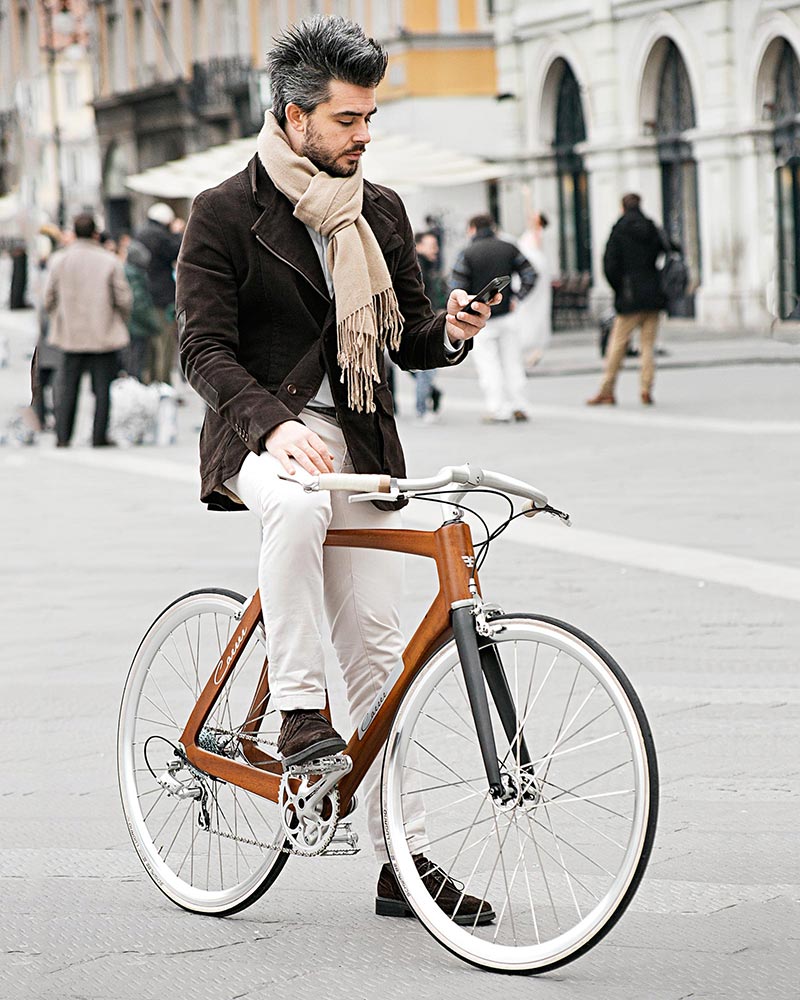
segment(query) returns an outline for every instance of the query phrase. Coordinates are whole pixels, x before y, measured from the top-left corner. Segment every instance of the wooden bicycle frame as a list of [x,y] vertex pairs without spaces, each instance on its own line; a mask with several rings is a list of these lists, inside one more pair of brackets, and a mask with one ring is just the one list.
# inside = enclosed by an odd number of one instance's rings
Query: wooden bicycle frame
[[[432,653],[451,637],[450,611],[453,603],[471,599],[469,585],[472,578],[478,586],[470,527],[462,521],[449,521],[434,531],[382,529],[337,529],[328,532],[325,542],[328,546],[381,549],[426,557],[435,560],[439,582],[438,593],[404,651],[402,671],[362,735],[355,730],[343,752],[352,758],[353,769],[339,781],[341,815],[345,815],[355,791],[386,742],[392,720],[403,696],[416,674]],[[242,741],[242,748],[250,763],[243,763],[205,750],[196,744],[198,737],[249,641],[263,619],[260,598],[256,592],[198,699],[182,733],[181,741],[189,762],[203,772],[277,802],[282,769],[279,761],[260,750],[255,742]],[[252,734],[257,732],[266,709],[269,689],[268,665],[265,661],[243,731]]]

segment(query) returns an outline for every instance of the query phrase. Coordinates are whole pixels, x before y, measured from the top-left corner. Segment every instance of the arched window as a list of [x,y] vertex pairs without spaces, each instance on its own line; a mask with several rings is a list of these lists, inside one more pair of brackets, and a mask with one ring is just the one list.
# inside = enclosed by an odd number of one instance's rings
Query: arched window
[[588,189],[588,179],[581,155],[576,152],[576,146],[587,139],[580,86],[568,63],[564,62],[558,89],[554,146],[559,190],[560,240],[560,265],[562,274],[591,274],[591,240]]
[[800,255],[797,250],[800,236],[800,65],[792,46],[782,38],[777,63],[772,114],[775,127],[774,138],[777,166],[777,187],[779,282],[779,310],[782,319],[800,319]]
[[[701,262],[698,217],[697,167],[693,157],[692,149],[684,134],[696,126],[694,103],[691,85],[683,58],[674,42],[668,39],[661,70],[658,92],[656,131],[661,171],[664,227],[672,238],[681,245],[691,271],[693,288],[700,284]],[[671,315],[694,316],[694,297],[692,291],[671,309]]]

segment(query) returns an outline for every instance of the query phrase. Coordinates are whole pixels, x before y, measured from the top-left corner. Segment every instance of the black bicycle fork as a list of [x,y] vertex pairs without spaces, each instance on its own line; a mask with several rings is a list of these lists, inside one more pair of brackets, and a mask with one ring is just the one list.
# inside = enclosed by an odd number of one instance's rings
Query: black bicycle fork
[[480,647],[473,604],[469,602],[451,609],[451,618],[453,633],[462,668],[481,753],[492,797],[505,803],[517,795],[518,791],[503,782],[491,718],[487,687],[494,703],[500,720],[514,756],[521,766],[530,769],[531,761],[522,733],[522,720],[518,719],[517,712],[500,657],[493,640],[489,637]]

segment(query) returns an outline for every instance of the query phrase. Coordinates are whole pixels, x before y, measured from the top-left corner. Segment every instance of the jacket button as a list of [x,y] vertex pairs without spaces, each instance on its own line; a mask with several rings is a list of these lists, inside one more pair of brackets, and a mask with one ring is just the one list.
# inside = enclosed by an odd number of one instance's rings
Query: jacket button
[[296,395],[297,391],[297,387],[293,384],[289,384],[287,387],[287,392],[291,395]]

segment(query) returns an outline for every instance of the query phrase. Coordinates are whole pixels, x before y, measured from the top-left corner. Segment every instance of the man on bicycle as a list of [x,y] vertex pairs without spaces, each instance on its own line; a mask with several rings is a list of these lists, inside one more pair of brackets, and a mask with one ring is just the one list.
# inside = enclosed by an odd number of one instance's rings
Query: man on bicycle
[[[250,509],[262,522],[259,585],[267,632],[271,699],[284,716],[277,746],[286,764],[298,764],[343,750],[346,744],[321,713],[326,704],[321,618],[323,606],[345,680],[352,719],[358,725],[403,655],[397,600],[403,579],[385,552],[322,547],[328,528],[401,527],[396,505],[384,502],[348,504],[346,493],[305,492],[297,485],[320,473],[348,471],[406,475],[384,364],[384,347],[401,369],[422,370],[460,363],[491,312],[477,303],[473,315],[461,311],[470,298],[462,289],[450,294],[446,310],[434,315],[422,287],[412,231],[398,194],[363,179],[361,165],[375,108],[375,89],[385,74],[388,54],[356,24],[339,17],[317,17],[288,28],[268,55],[274,105],[257,140],[257,153],[244,170],[196,198],[185,232],[177,270],[177,310],[181,363],[190,383],[208,405],[200,440],[201,496],[211,509]],[[377,912],[399,916],[410,913],[386,857],[380,816],[377,764],[364,782],[370,833],[383,867],[378,888]],[[419,852],[418,867],[441,905],[462,923],[487,923],[495,917],[489,903],[467,895]],[[426,843],[422,811],[407,827],[411,849]]]

